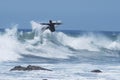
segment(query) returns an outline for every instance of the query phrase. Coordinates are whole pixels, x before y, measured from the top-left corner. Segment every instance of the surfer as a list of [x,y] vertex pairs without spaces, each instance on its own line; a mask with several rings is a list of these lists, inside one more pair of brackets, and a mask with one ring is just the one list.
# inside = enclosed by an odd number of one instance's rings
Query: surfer
[[48,29],[52,32],[56,31],[55,30],[55,25],[60,25],[62,23],[58,22],[52,22],[52,20],[49,20],[49,23],[39,23],[43,25],[49,25],[42,30],[44,30]]

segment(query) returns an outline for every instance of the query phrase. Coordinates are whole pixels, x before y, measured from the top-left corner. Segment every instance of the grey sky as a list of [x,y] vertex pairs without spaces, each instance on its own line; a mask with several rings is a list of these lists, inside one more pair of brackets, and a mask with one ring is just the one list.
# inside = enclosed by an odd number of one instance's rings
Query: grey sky
[[31,20],[40,21],[46,21],[46,23],[49,19],[56,20],[61,20],[63,23],[63,25],[57,29],[67,29],[92,30],[115,30],[120,31],[120,9],[119,11],[120,5],[120,0],[0,0],[0,27],[3,28],[10,27],[11,24],[19,24],[19,28],[31,28],[30,23]]

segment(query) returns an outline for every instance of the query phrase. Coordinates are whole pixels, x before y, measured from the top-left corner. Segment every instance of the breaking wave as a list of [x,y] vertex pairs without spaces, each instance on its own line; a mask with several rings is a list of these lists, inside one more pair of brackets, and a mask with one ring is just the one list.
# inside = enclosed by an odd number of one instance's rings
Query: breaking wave
[[[40,57],[54,59],[68,59],[72,56],[73,56],[77,55],[74,53],[81,54],[81,55],[83,54],[79,52],[81,51],[92,52],[103,52],[103,50],[111,51],[116,52],[116,51],[119,52],[120,48],[120,38],[118,33],[118,35],[114,35],[115,37],[115,39],[108,37],[108,36],[101,33],[89,32],[84,32],[84,34],[80,35],[78,33],[76,37],[75,34],[70,35],[64,32],[65,31],[60,31],[52,33],[48,30],[47,30],[43,32],[41,30],[43,26],[38,23],[34,21],[31,21],[32,30],[27,32],[22,31],[18,31],[16,24],[12,29],[5,29],[5,31],[0,33],[0,54],[1,54],[0,58],[0,62],[5,61],[17,61],[22,58],[23,58],[23,55],[28,55]],[[86,53],[85,55],[87,55]],[[110,53],[109,55],[111,55]]]

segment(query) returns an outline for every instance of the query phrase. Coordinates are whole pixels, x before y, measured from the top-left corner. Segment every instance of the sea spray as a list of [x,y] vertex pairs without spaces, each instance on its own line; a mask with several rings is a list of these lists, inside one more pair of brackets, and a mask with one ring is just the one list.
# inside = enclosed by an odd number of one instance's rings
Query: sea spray
[[[80,56],[92,55],[88,57],[90,58],[92,56],[106,56],[110,55],[115,57],[115,56],[119,57],[120,42],[119,41],[119,35],[115,35],[117,39],[113,39],[107,36],[107,34],[104,35],[102,32],[97,32],[99,33],[93,32],[82,32],[82,35],[77,34],[77,37],[74,33],[71,37],[71,35],[69,35],[63,31],[53,32],[52,34],[49,30],[45,30],[43,33],[41,30],[42,27],[45,27],[34,21],[31,21],[32,30],[28,32],[20,31],[17,30],[17,27],[9,29],[5,29],[5,32],[2,34],[0,34],[0,49],[1,47],[0,53],[5,56],[3,57],[2,58],[1,56],[0,61],[17,60],[18,60],[25,57],[24,55],[28,55],[40,57],[50,59],[67,59],[76,58],[76,60]],[[84,51],[84,52],[86,54],[80,53]],[[112,53],[116,53],[114,54],[110,54]],[[109,51],[110,53],[108,53]],[[112,37],[112,34],[111,35]],[[108,54],[105,54],[106,53]],[[77,54],[77,57],[76,56]]]
[[17,38],[17,28],[16,27],[12,29],[7,29],[5,30],[5,34],[0,35],[0,53],[1,57],[0,55],[0,61],[11,61],[11,60],[13,61],[16,60],[14,61],[19,60],[17,59],[22,57],[18,54],[16,54],[17,52],[18,47],[20,47],[19,44],[20,44],[17,39],[16,36]]

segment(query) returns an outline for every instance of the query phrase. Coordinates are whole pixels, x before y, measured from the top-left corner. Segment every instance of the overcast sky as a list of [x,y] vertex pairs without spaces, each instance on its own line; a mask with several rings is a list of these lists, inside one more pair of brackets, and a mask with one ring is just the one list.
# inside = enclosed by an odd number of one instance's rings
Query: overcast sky
[[120,0],[0,0],[0,28],[4,28],[9,27],[14,24],[18,24],[19,25],[18,28],[31,28],[30,22],[31,20],[38,21],[43,21],[47,22],[49,19],[56,20],[61,20],[63,24],[57,29],[62,29],[62,30],[66,29],[83,30],[95,30],[99,31],[104,30],[110,31],[112,30],[116,31],[120,31]]

